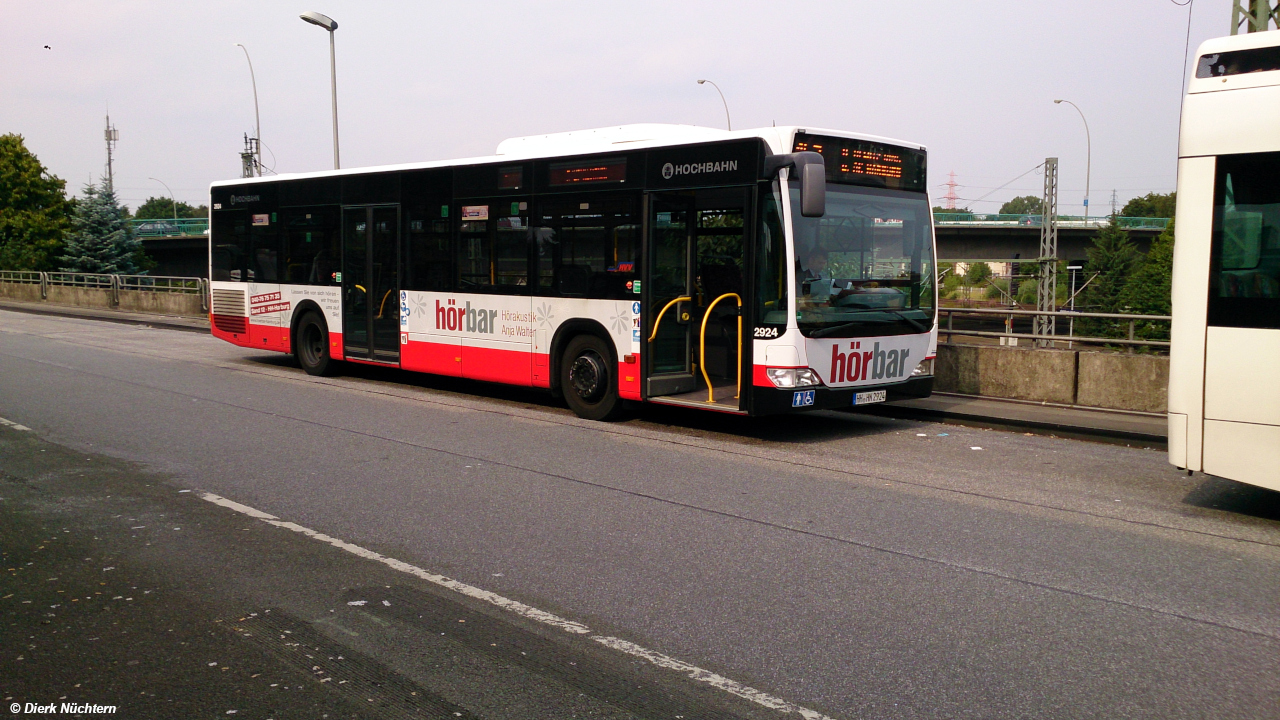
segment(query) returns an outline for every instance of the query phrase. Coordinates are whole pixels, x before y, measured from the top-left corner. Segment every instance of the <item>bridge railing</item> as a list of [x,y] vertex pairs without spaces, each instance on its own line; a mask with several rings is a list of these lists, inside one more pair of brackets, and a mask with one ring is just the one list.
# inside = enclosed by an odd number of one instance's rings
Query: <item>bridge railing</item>
[[[1149,327],[1154,323],[1165,324],[1171,322],[1172,317],[1167,315],[1154,315],[1009,309],[959,308],[939,308],[939,314],[946,316],[945,321],[940,317],[939,335],[946,334],[946,344],[952,344],[954,336],[1000,338],[1003,342],[1010,338],[1042,341],[1052,347],[1057,343],[1066,343],[1068,348],[1077,343],[1096,345],[1117,345],[1127,347],[1130,353],[1135,347],[1168,348],[1170,341],[1138,338],[1139,326]],[[1014,318],[1047,317],[1061,318],[1068,320],[1067,334],[1039,335],[1032,333],[1019,333],[1012,330]],[[1102,337],[1074,335],[1074,321],[1087,319],[1102,320],[1126,333],[1120,337]],[[956,315],[968,315],[980,318],[1004,318],[1005,331],[998,331],[955,328],[954,323]],[[1055,331],[1062,329],[1060,323],[1055,323]]]
[[155,237],[167,237],[201,235],[206,234],[209,227],[209,222],[207,218],[179,218],[177,219],[137,219],[129,221],[131,225],[135,236],[140,238]]
[[[132,293],[131,297],[137,297],[141,294],[198,296],[201,310],[207,311],[209,306],[209,282],[203,278],[193,277],[136,275],[96,273],[21,271],[0,271],[0,284],[23,285],[38,285],[40,300],[48,300],[50,287],[89,290],[106,291],[111,307],[120,307],[121,292]],[[81,294],[69,296],[62,301],[74,304],[83,301],[91,305],[103,302],[87,300]]]
[[[933,217],[936,225],[1008,227],[1024,226],[1037,227],[1042,226],[1042,216],[1038,214],[998,214],[935,212]],[[1056,220],[1059,227],[1094,227],[1099,228],[1111,225],[1113,220],[1117,226],[1126,229],[1165,229],[1170,222],[1170,218],[1092,216],[1087,218],[1083,216],[1059,215]]]

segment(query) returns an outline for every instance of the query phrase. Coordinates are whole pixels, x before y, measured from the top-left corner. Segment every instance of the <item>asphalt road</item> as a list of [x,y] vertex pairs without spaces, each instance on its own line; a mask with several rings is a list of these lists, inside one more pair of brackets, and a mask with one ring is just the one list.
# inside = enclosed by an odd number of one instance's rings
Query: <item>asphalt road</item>
[[1280,495],[1225,481],[1176,473],[1159,451],[837,412],[753,420],[648,408],[627,422],[582,422],[541,393],[359,367],[336,379],[309,378],[280,355],[235,348],[199,334],[0,311],[0,418],[29,429],[0,424],[0,536],[5,572],[0,588],[0,694],[9,702],[117,704],[119,717],[472,717],[495,718],[592,717],[1071,718],[1280,717]]

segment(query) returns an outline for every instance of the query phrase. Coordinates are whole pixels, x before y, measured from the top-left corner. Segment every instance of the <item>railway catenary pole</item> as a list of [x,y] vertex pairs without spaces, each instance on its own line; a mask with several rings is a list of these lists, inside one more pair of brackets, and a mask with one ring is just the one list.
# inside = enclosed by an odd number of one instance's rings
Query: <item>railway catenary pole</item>
[[1280,0],[1273,6],[1270,0],[1233,0],[1232,7],[1231,35],[1240,34],[1242,27],[1246,33],[1261,32],[1269,30],[1269,24],[1273,21],[1280,30]]
[[[1058,235],[1057,230],[1058,158],[1046,158],[1044,169],[1044,195],[1042,203],[1042,218],[1039,260],[1039,278],[1037,290],[1037,311],[1054,311],[1056,300],[1056,280]],[[1034,334],[1042,337],[1037,342],[1038,347],[1050,347],[1055,330],[1055,317],[1050,315],[1037,315],[1033,324]]]

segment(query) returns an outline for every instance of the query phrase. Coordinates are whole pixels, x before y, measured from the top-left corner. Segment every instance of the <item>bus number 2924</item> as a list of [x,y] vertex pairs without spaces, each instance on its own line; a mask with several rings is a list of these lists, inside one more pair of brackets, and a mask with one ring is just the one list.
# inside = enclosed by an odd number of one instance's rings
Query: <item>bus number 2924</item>
[[754,329],[754,338],[777,338],[780,333],[779,328],[775,327],[758,327]]

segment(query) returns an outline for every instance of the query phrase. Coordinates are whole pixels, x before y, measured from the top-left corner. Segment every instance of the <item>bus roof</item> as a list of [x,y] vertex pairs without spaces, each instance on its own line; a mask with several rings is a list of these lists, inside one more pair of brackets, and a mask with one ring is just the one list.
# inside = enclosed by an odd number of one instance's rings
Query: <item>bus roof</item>
[[638,150],[661,147],[750,138],[762,138],[774,153],[789,152],[795,133],[802,132],[883,143],[924,151],[924,146],[879,136],[828,129],[797,126],[782,126],[733,131],[689,125],[647,123],[608,127],[549,134],[510,138],[499,143],[495,155],[468,158],[301,173],[291,173],[258,178],[245,178],[212,182],[211,187],[249,184],[287,179],[301,179],[381,172],[473,165],[510,161]]

